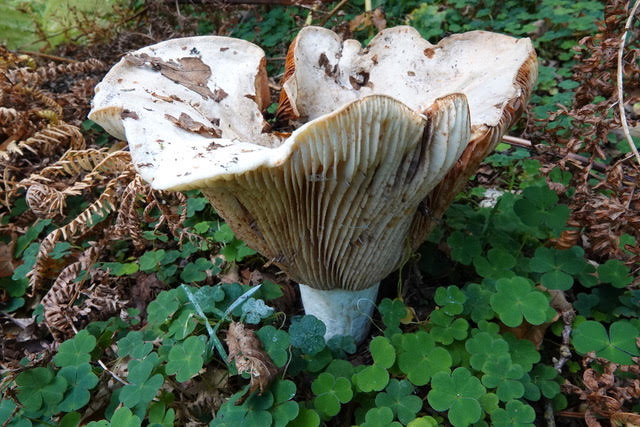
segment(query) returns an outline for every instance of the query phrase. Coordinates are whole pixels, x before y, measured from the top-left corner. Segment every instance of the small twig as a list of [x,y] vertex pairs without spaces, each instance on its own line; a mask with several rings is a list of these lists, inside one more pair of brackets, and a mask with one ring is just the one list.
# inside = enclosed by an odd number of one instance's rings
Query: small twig
[[79,61],[72,59],[63,57],[44,53],[34,51],[24,50],[18,50],[17,53],[32,56],[36,56],[55,61],[71,63],[76,63]]
[[332,17],[349,1],[347,0],[341,0],[326,16],[322,18],[323,19],[319,22],[319,26],[324,26],[328,21]]
[[627,34],[631,27],[636,10],[640,4],[640,0],[636,0],[631,10],[625,25],[625,31],[621,37],[617,60],[617,81],[618,103],[620,118],[624,135],[639,165],[640,163],[640,155],[630,134],[625,111],[624,112],[623,91],[623,70],[622,63]]
[[[570,160],[577,162],[583,165],[588,165],[590,164],[593,169],[599,172],[605,173],[612,167],[603,163],[597,162],[593,162],[586,157],[573,153],[568,153],[566,157]],[[535,148],[531,141],[521,138],[506,135],[502,137],[502,141],[510,145],[518,146],[523,148],[530,149]],[[635,181],[629,176],[625,175],[624,177],[625,181],[631,184]],[[619,163],[624,161],[633,156],[633,154],[631,154],[621,159],[616,164],[612,165],[615,166]],[[560,158],[564,157],[562,154],[550,151],[548,153]]]

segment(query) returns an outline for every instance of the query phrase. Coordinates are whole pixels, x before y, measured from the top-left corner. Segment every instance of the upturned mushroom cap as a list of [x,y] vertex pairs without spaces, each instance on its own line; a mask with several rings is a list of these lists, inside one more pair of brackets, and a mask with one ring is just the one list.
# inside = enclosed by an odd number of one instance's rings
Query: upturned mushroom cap
[[423,242],[437,219],[441,216],[485,157],[520,116],[527,103],[537,77],[537,59],[531,41],[485,31],[475,31],[449,36],[434,45],[423,39],[413,27],[401,26],[384,30],[374,37],[365,49],[355,40],[342,41],[338,35],[324,28],[306,27],[298,35],[289,48],[278,114],[281,120],[307,120],[323,115],[339,106],[374,93],[391,96],[417,111],[421,111],[439,97],[451,93],[462,93],[468,98],[471,120],[471,139],[465,151],[452,169],[423,203],[424,208],[417,212],[412,229],[409,233],[410,245],[413,250]]
[[[263,52],[251,43],[222,37],[198,37],[168,41],[130,54],[113,68],[98,87],[90,117],[115,136],[128,139],[135,168],[154,188],[173,190],[200,188],[238,237],[280,266],[292,279],[317,289],[365,289],[393,271],[415,243],[412,233],[424,231],[420,206],[468,150],[467,143],[494,137],[506,128],[506,111],[529,94],[518,77],[519,70],[535,56],[529,42],[479,31],[451,37],[433,47],[407,26],[381,32],[364,51],[352,40],[342,43],[332,31],[316,28],[303,29],[290,49],[279,117],[298,121],[300,127],[285,140],[269,132],[260,112],[267,102]],[[498,55],[491,65],[486,52],[480,50],[477,37],[496,43],[494,39],[508,40],[502,48],[515,51]],[[472,60],[475,55],[484,56],[481,62]]]

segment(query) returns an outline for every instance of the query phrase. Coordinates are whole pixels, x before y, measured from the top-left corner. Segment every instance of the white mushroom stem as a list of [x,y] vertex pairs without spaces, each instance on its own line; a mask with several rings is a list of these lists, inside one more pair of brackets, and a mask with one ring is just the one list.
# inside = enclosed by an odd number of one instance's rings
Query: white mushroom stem
[[299,285],[302,301],[306,314],[314,316],[325,323],[326,328],[325,341],[334,336],[347,335],[353,336],[357,344],[362,342],[368,334],[371,319],[376,302],[379,286],[379,282],[368,288],[357,291],[337,289],[329,290],[318,290],[302,284]]

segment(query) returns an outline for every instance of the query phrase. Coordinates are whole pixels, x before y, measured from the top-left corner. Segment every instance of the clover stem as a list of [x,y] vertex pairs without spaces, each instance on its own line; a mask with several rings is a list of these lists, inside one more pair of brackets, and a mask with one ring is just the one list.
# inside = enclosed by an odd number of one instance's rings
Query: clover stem
[[354,291],[338,289],[328,290],[318,290],[303,284],[299,284],[301,297],[306,314],[313,315],[324,323],[326,327],[325,340],[329,340],[332,336],[351,335],[358,344],[366,338],[369,329],[370,321],[375,306],[379,286],[379,282],[364,290]]

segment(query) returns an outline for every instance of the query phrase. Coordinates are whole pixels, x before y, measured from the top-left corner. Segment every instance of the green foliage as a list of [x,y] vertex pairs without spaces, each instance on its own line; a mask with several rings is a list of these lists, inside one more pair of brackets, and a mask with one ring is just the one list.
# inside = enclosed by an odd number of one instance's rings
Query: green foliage
[[329,416],[335,416],[340,410],[341,405],[350,401],[353,396],[352,386],[350,381],[343,377],[334,377],[331,373],[322,372],[313,382],[311,388],[315,396],[314,403],[314,407],[322,414]]
[[485,389],[477,378],[473,376],[468,369],[461,367],[455,369],[451,374],[444,372],[439,372],[435,374],[431,383],[432,388],[427,395],[429,404],[436,410],[441,411],[448,410],[448,415],[449,419],[454,426],[465,426],[479,421],[482,415],[482,411],[479,399],[485,393]]
[[300,349],[303,353],[311,355],[317,354],[324,349],[325,345],[324,335],[326,330],[324,323],[312,315],[305,315],[292,318],[289,330],[291,345]]
[[422,401],[419,397],[412,394],[414,389],[410,382],[404,380],[400,381],[396,379],[392,379],[389,383],[384,392],[377,394],[375,401],[378,408],[387,407],[391,409],[394,415],[401,423],[405,425],[414,419],[417,413],[422,407]]
[[522,322],[524,317],[528,323],[534,325],[539,325],[552,318],[554,313],[548,303],[547,299],[543,293],[534,289],[532,283],[527,279],[520,277],[498,279],[496,282],[496,293],[492,295],[490,301],[492,307],[498,315],[501,321],[508,326],[513,327],[519,326]]
[[594,321],[587,321],[580,323],[574,331],[572,342],[578,352],[582,354],[592,351],[596,353],[596,356],[605,358],[615,363],[624,364],[632,364],[631,357],[638,357],[640,354],[636,342],[638,335],[640,335],[638,328],[628,321],[621,320],[611,324],[608,333],[606,329],[600,322]]
[[168,357],[168,362],[166,366],[166,374],[176,374],[176,380],[182,382],[186,381],[196,375],[203,365],[203,356],[205,348],[205,344],[201,338],[197,336],[189,336],[183,343],[179,343],[173,346],[170,351]]

